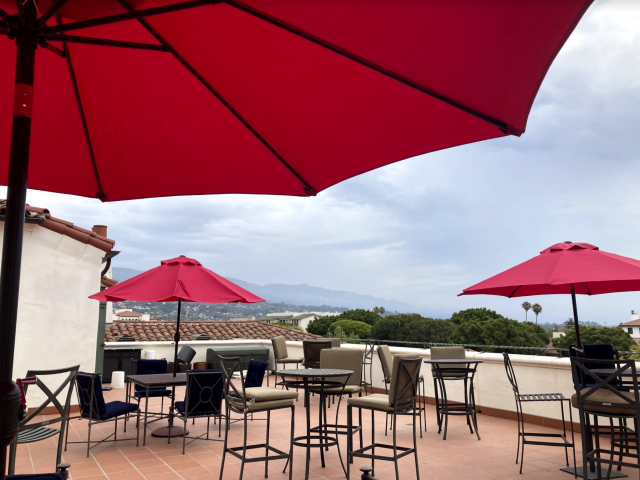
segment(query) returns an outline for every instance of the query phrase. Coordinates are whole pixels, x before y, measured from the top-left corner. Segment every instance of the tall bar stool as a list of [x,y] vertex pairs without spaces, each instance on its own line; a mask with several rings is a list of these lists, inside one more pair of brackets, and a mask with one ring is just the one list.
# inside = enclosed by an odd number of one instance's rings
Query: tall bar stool
[[[390,348],[386,345],[378,345],[377,352],[381,362],[383,373],[385,388],[385,393],[389,392],[389,387],[392,377],[393,360],[394,356],[390,353]],[[418,395],[418,409],[421,421],[420,424],[420,438],[422,438],[422,416],[424,412],[424,430],[427,431],[426,418],[426,408],[422,402],[426,398],[426,394],[423,375],[421,374],[418,379],[418,394],[422,386],[422,396]],[[387,414],[385,422],[385,435],[387,434],[388,426],[389,416],[391,415]]]
[[[388,395],[380,394],[374,394],[364,397],[355,397],[347,400],[347,432],[353,428],[353,408],[370,410],[372,415],[372,437],[371,444],[366,447],[355,450],[353,448],[353,439],[352,435],[347,435],[347,479],[350,478],[350,465],[354,457],[370,459],[372,468],[375,468],[375,460],[393,461],[395,466],[396,480],[399,480],[398,459],[414,453],[417,480],[421,479],[420,474],[417,453],[416,416],[420,426],[420,417],[416,415],[417,411],[418,383],[422,359],[411,354],[393,356],[392,376]],[[393,444],[388,444],[375,443],[375,411],[383,412],[392,416]],[[397,417],[401,414],[411,414],[413,418],[413,448],[400,446],[397,445]],[[381,449],[392,450],[393,454],[388,456],[376,455],[376,448]]]
[[[367,339],[366,342],[364,352],[362,368],[362,380],[361,384],[364,388],[366,393],[366,388],[369,387],[371,391],[369,393],[373,393],[372,373],[373,357],[374,352],[375,348],[375,341]],[[368,372],[368,381],[367,378],[367,370]]]
[[[299,364],[304,362],[304,357],[289,357],[286,342],[286,338],[283,336],[278,336],[271,339],[274,355],[276,372],[278,369],[278,364],[282,364],[286,369],[286,365],[291,364],[296,364],[296,369],[299,368]],[[285,389],[284,378],[281,382],[277,382],[277,377],[276,380],[275,386],[281,385]]]
[[[224,390],[226,409],[226,423],[223,454],[219,478],[222,480],[226,454],[228,453],[241,460],[240,480],[243,476],[245,463],[265,462],[265,478],[268,477],[268,462],[275,460],[289,460],[289,480],[292,480],[292,466],[295,413],[294,399],[298,396],[297,392],[280,389],[273,387],[261,387],[245,388],[244,375],[239,367],[240,363],[239,357],[225,357],[219,356],[224,383]],[[269,445],[270,415],[271,411],[285,408],[291,408],[291,432],[289,454]],[[247,445],[247,437],[248,415],[257,412],[267,412],[266,442],[261,444]],[[243,445],[236,447],[228,447],[228,441],[230,422],[230,412],[241,414],[244,426]],[[247,450],[264,448],[266,455],[259,457],[247,457]],[[236,370],[240,374],[240,387],[236,386],[231,377]],[[271,451],[274,455],[269,455]]]
[[[442,433],[443,408],[447,407],[445,399],[445,405],[441,405],[445,395],[444,388],[445,382],[454,381],[461,381],[465,383],[465,408],[467,400],[467,374],[461,370],[466,368],[466,364],[456,364],[441,369],[442,373],[442,378],[440,382],[436,373],[436,366],[432,364],[431,369],[433,378],[436,406],[438,429],[438,433]],[[440,346],[438,347],[431,347],[430,351],[432,360],[457,359],[466,359],[465,348],[461,346]],[[472,433],[474,433],[468,418],[467,422]]]

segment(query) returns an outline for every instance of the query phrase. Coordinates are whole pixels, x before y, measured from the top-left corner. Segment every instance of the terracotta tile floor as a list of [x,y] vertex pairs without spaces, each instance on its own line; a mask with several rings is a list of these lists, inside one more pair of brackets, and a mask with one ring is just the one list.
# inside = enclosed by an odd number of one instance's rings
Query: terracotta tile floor
[[[478,419],[481,441],[469,433],[463,417],[450,418],[448,437],[445,442],[437,432],[434,407],[427,407],[428,431],[418,443],[420,473],[421,479],[476,480],[489,480],[501,478],[558,480],[570,480],[571,476],[558,470],[565,465],[564,450],[559,448],[536,446],[526,446],[523,475],[518,474],[519,466],[514,463],[516,451],[517,426],[514,421],[480,415]],[[71,464],[70,472],[73,479],[98,480],[132,480],[136,479],[163,480],[189,479],[206,480],[219,478],[223,442],[200,440],[187,446],[185,456],[181,452],[182,439],[173,439],[169,446],[166,439],[152,437],[148,431],[146,446],[136,447],[135,440],[101,444],[91,450],[90,458],[86,458],[86,447],[80,444],[69,445],[67,452],[63,452],[63,460]],[[55,461],[55,441],[50,440],[18,446],[16,473],[39,473],[52,471]],[[344,478],[336,448],[325,451],[326,467],[321,468],[319,449],[312,449],[309,479],[325,478],[338,480]],[[272,413],[270,437],[271,444],[287,452],[290,425],[289,409]],[[249,424],[249,442],[264,443],[266,422],[257,419],[267,416],[263,413],[255,415],[255,420]],[[408,417],[400,417],[398,424],[398,444],[408,446],[412,444],[411,429]],[[304,479],[305,449],[294,447],[293,479]],[[416,478],[413,456],[407,456],[399,462],[401,480],[411,480]],[[68,441],[76,441],[87,436],[86,421],[76,420],[71,423]],[[375,477],[382,480],[395,478],[393,462],[376,462]],[[223,480],[239,478],[239,460],[227,455]],[[255,463],[245,466],[244,479],[264,479],[264,463]],[[296,435],[304,435],[306,424],[301,395],[300,401],[296,405]],[[289,474],[283,474],[284,461],[269,462],[269,478],[285,480]],[[229,436],[230,446],[242,445],[242,423],[232,424]],[[391,442],[391,436],[384,437],[384,415],[376,414],[376,441]],[[135,438],[135,420],[129,422],[126,434],[122,422],[118,422],[118,438]],[[113,432],[113,422],[91,430],[93,439]],[[370,441],[371,423],[370,414],[364,413],[364,442]],[[105,393],[106,400],[124,400],[124,388]],[[206,430],[206,420],[198,419],[195,426],[189,425],[190,432],[200,434]],[[362,459],[357,459],[351,470],[353,480],[360,477],[359,464],[368,464]],[[312,399],[312,426],[317,420],[318,397]],[[340,423],[346,424],[346,410],[344,402],[340,409]],[[218,427],[211,422],[210,438],[217,438]],[[532,431],[554,431],[543,427],[531,426]],[[341,439],[342,453],[347,448],[344,435]],[[185,391],[178,388],[177,398],[182,400]],[[151,430],[167,422],[163,421],[152,425]],[[638,476],[637,470],[629,470],[630,476]],[[149,403],[159,407],[160,400],[153,400]],[[331,407],[329,416],[335,415],[335,408]],[[578,449],[576,453],[579,463],[580,457]]]

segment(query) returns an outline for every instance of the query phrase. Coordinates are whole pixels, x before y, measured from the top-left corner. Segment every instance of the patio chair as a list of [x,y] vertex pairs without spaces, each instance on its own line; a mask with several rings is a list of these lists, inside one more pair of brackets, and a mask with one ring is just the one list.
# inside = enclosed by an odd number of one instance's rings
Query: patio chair
[[[375,469],[375,460],[393,461],[395,466],[396,480],[400,480],[397,460],[413,453],[415,459],[416,479],[420,479],[417,451],[416,422],[416,405],[418,394],[418,382],[422,362],[422,358],[412,354],[394,355],[392,367],[392,376],[388,395],[382,394],[374,394],[364,397],[355,397],[347,400],[347,431],[351,431],[353,424],[353,408],[370,410],[372,417],[372,430],[371,445],[357,450],[353,450],[353,439],[351,435],[347,435],[347,467],[346,478],[350,479],[350,466],[354,457],[370,459],[372,469]],[[392,416],[393,444],[388,444],[375,443],[375,411],[388,413]],[[413,448],[400,446],[397,445],[397,414],[412,412],[413,438]],[[376,455],[375,448],[392,450],[393,454],[388,456]],[[417,423],[420,424],[420,416]]]
[[[66,452],[68,443],[79,443],[87,445],[87,459],[89,456],[90,449],[102,443],[118,441],[117,436],[117,424],[118,418],[133,412],[137,412],[137,424],[139,424],[140,410],[137,404],[119,401],[105,402],[103,395],[101,380],[99,375],[95,373],[90,373],[78,372],[76,379],[78,402],[80,406],[80,415],[72,418],[88,419],[88,434],[87,441],[68,442],[68,425],[71,418],[67,419],[67,426],[65,438],[65,450]],[[114,421],[114,433],[99,441],[91,441],[91,429],[93,425],[106,423],[111,421]],[[137,428],[136,445],[139,445],[139,430]],[[133,440],[133,438],[125,438],[120,441]],[[126,433],[126,420],[124,423],[124,430]],[[113,440],[108,440],[113,436]],[[91,446],[92,443],[96,445]]]
[[[304,362],[304,357],[289,357],[286,342],[286,338],[283,336],[278,336],[273,338],[272,339],[272,343],[275,361],[275,369],[278,370],[278,364],[282,364],[285,369],[288,364],[296,364],[296,369],[299,368],[299,364]],[[277,375],[275,386],[281,386],[288,389],[285,385],[284,376],[281,382],[277,382]]]
[[[361,376],[363,352],[357,349],[325,349],[320,352],[320,369],[337,369],[352,370],[354,373],[349,377],[340,377],[330,378],[334,382],[345,382],[344,388],[340,387],[329,388],[313,387],[309,388],[310,393],[320,394],[320,404],[319,408],[323,408],[324,422],[323,428],[319,426],[312,428],[311,432],[327,435],[328,432],[337,435],[354,435],[359,432],[360,448],[363,448],[362,423],[362,413],[359,409],[359,423],[357,427],[351,430],[347,429],[347,426],[338,424],[338,416],[340,403],[342,395],[347,395],[351,399],[355,393],[361,398],[363,390]],[[336,421],[332,424],[328,424],[327,407],[327,397],[334,398],[339,396],[338,406],[336,410]]]
[[[467,373],[463,372],[467,365],[463,363],[441,367],[442,375],[442,381],[439,381],[436,372],[436,365],[431,364],[431,372],[433,377],[437,419],[438,427],[438,433],[442,432],[443,419],[445,411],[450,411],[449,406],[446,401],[442,404],[446,392],[444,392],[445,382],[452,381],[461,381],[465,383],[465,401],[464,408],[468,410],[467,399],[467,384],[468,380]],[[441,346],[430,348],[431,360],[455,359],[466,359],[465,348],[461,346]],[[469,419],[467,416],[467,423],[472,434],[474,432]],[[457,408],[456,406],[451,406],[451,410]],[[446,430],[444,436],[446,439]]]
[[[186,372],[187,378],[187,383],[185,397],[185,401],[177,401],[174,406],[175,412],[175,418],[184,421],[183,448],[181,453],[185,454],[186,444],[186,438],[192,439],[189,444],[206,436],[205,440],[223,441],[216,439],[209,439],[209,433],[210,421],[211,417],[217,418],[219,423],[219,437],[221,436],[222,414],[221,408],[223,392],[223,378],[221,370],[191,370]],[[207,427],[206,432],[198,436],[188,437],[186,425],[190,418],[194,420],[197,418],[207,418]],[[168,438],[170,443],[171,437]]]
[[[570,400],[561,393],[533,394],[520,394],[519,388],[513,367],[508,353],[503,353],[505,369],[515,397],[517,419],[518,425],[518,444],[516,456],[516,465],[518,461],[520,455],[520,472],[521,474],[524,461],[524,446],[527,444],[533,445],[554,446],[564,447],[567,466],[569,466],[568,447],[572,449],[573,456],[574,470],[576,466],[575,445],[575,441],[573,429],[572,412]],[[533,433],[525,431],[524,413],[521,405],[528,402],[559,402],[561,407],[562,429],[562,433]],[[569,413],[569,423],[571,430],[572,439],[570,443],[567,438],[564,408],[564,402],[567,402]],[[559,439],[553,442],[546,442],[541,440],[547,438]],[[521,443],[522,445],[522,453],[520,454]]]
[[[140,375],[163,374],[167,374],[167,361],[164,359],[153,360],[131,359],[131,369],[132,375]],[[134,390],[133,395],[130,390],[130,385],[127,385],[127,392],[126,401],[130,402],[131,398],[135,398],[139,406],[142,399],[146,397],[146,387],[134,383]],[[171,389],[165,388],[151,388],[149,391],[149,398],[161,398],[161,405],[160,416],[164,415],[163,414],[164,397],[171,398]],[[153,413],[148,416],[155,416]],[[125,421],[128,421],[128,414]]]
[[[380,360],[383,373],[383,379],[385,387],[385,393],[389,394],[389,386],[391,382],[392,375],[393,357],[388,346],[389,345],[378,345],[377,350],[378,356]],[[421,373],[418,380],[418,393],[422,388],[422,396],[418,395],[418,408],[421,421],[420,424],[420,438],[422,438],[422,416],[424,412],[424,430],[427,431],[426,418],[426,409],[422,402],[426,399],[426,393],[423,376]],[[385,436],[387,434],[390,415],[387,413],[385,420]]]
[[[289,474],[289,480],[292,479],[293,440],[294,436],[295,410],[294,399],[299,395],[295,392],[269,387],[262,387],[246,388],[243,374],[239,367],[240,357],[220,357],[220,360],[224,382],[224,389],[227,427],[225,429],[224,447],[219,478],[223,479],[223,472],[227,453],[241,460],[240,475],[240,480],[243,476],[245,463],[265,462],[265,478],[268,477],[268,467],[269,461],[278,460],[286,460],[290,461]],[[285,408],[291,408],[291,432],[289,454],[269,445],[270,415],[271,411]],[[267,412],[266,443],[254,445],[247,445],[247,439],[248,413]],[[229,422],[231,411],[242,415],[244,426],[243,445],[236,447],[228,447],[229,427]],[[259,457],[247,457],[247,449],[265,449],[265,456]],[[237,370],[240,374],[240,387],[236,386],[232,378],[233,373]],[[272,451],[276,455],[269,455]]]
[[[51,370],[31,370],[27,372],[26,378],[35,378],[35,383],[31,384],[35,386],[46,396],[46,400],[38,407],[23,417],[20,423],[18,437],[10,446],[9,455],[8,474],[12,476],[15,472],[15,464],[18,444],[38,442],[58,435],[55,467],[59,472],[62,454],[62,443],[69,416],[70,402],[77,374],[79,369],[79,365],[71,367]],[[58,417],[46,420],[32,421],[42,417],[44,409],[52,404],[55,409]],[[29,384],[25,382],[24,387],[25,396],[28,392]],[[57,399],[65,391],[63,404]],[[52,379],[50,377],[67,374],[63,379],[57,378]],[[60,424],[60,428],[55,428],[50,425]]]
[[320,354],[321,350],[326,349],[332,349],[332,342],[329,338],[325,340],[317,340],[303,341],[303,346],[304,364],[305,368],[320,368]]
[[[612,371],[604,379],[602,374],[594,374],[586,365],[593,362],[593,359],[570,357],[576,393],[571,398],[571,403],[579,412],[582,442],[583,472],[588,472],[589,464],[594,465],[598,478],[602,478],[602,463],[608,464],[607,475],[609,479],[613,465],[640,468],[640,455],[637,435],[634,431],[630,434],[625,431],[616,432],[612,427],[615,419],[632,420],[636,426],[640,424],[640,396],[635,360],[608,360],[598,359],[599,366]],[[600,446],[600,437],[603,433],[599,423],[601,418],[608,419],[607,434],[610,434],[610,449]],[[631,457],[635,462],[623,461],[623,457]],[[622,377],[624,388],[620,387]],[[617,455],[619,460],[613,460]],[[616,447],[620,450],[615,452]]]
[[[370,393],[373,393],[372,374],[373,356],[375,348],[375,341],[367,339],[366,342],[364,352],[362,370],[362,380],[361,384],[364,388],[366,393],[366,388],[369,387],[371,391]],[[367,378],[367,370],[368,372],[368,381]]]

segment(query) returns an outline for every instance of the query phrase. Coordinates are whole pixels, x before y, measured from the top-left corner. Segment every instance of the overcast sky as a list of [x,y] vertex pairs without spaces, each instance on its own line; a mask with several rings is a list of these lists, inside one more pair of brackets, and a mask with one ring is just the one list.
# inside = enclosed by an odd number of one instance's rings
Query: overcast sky
[[[596,1],[555,60],[535,101],[525,135],[494,140],[421,156],[359,176],[309,198],[230,195],[160,199],[102,204],[96,200],[29,191],[28,203],[49,208],[53,215],[84,227],[106,223],[120,253],[114,265],[142,270],[157,266],[160,260],[182,254],[193,256],[218,273],[256,283],[307,284],[403,301],[417,306],[449,310],[486,306],[517,320],[525,317],[520,305],[525,300],[543,305],[540,321],[563,321],[572,315],[570,297],[556,296],[509,299],[488,296],[456,297],[461,290],[529,258],[550,245],[567,240],[592,243],[607,251],[640,259],[640,140],[640,7],[636,1]],[[640,292],[578,298],[580,319],[615,324],[628,320],[631,309],[640,310]]]

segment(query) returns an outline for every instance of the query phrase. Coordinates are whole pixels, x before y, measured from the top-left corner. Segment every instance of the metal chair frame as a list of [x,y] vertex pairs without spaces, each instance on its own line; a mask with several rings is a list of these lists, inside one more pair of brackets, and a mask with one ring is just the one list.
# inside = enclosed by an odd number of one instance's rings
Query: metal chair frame
[[325,341],[303,341],[303,348],[304,364],[305,368],[320,368],[320,353],[322,349],[328,349],[332,348],[332,343],[330,339]]
[[[144,395],[145,390],[139,390],[136,393],[135,387],[135,383],[133,383],[134,394],[131,393],[132,383],[127,378],[126,385],[126,393],[125,400],[128,404],[133,397],[140,407],[141,400],[146,397]],[[155,412],[148,412],[146,417],[156,418],[160,419],[169,417],[169,414],[164,414],[163,409],[164,397],[171,398],[171,390],[166,389],[167,393],[160,397],[161,399],[161,409],[159,413]],[[138,359],[131,359],[131,375],[137,375],[137,365]],[[125,422],[127,422],[129,418],[129,414],[126,414],[125,418]],[[137,423],[135,427],[139,427]],[[140,392],[140,395],[135,394]]]
[[[101,420],[95,394],[95,380],[98,374],[94,374],[78,373],[76,377],[82,377],[89,378],[89,383],[90,393],[87,389],[83,389],[76,383],[77,387],[78,403],[81,409],[79,416],[67,419],[67,424],[64,449],[66,452],[68,443],[75,444],[87,444],[87,458],[89,457],[90,449],[103,443],[108,443],[118,441],[117,436],[117,426],[118,416],[105,420]],[[68,426],[71,419],[88,419],[88,436],[87,441],[68,442]],[[99,441],[91,441],[91,428],[93,425],[111,422],[114,421],[114,433]],[[89,410],[88,417],[84,415],[83,401],[88,402]],[[136,446],[139,446],[139,429],[137,429]],[[138,407],[137,414],[137,424],[139,424],[140,414],[140,410]],[[124,428],[125,433],[127,424],[125,415]],[[119,441],[133,440],[133,438],[126,438]],[[113,441],[109,439],[113,436]],[[92,442],[96,445],[91,446]]]
[[[36,377],[35,385],[46,395],[47,399],[35,410],[25,416],[20,422],[18,435],[15,441],[10,445],[8,469],[8,475],[13,475],[15,471],[15,463],[18,444],[36,442],[59,435],[56,458],[57,471],[59,473],[62,454],[62,443],[68,423],[70,406],[70,401],[74,387],[77,374],[80,366],[76,365],[71,367],[51,370],[28,370],[26,377]],[[53,393],[40,377],[59,374],[69,373],[63,381]],[[52,419],[31,423],[33,419],[42,414],[43,410],[51,404],[55,407],[59,416]],[[68,386],[64,405],[60,404],[57,397]],[[60,423],[60,428],[53,428],[48,425]],[[24,392],[26,396],[29,384],[24,384]]]
[[[640,469],[640,449],[637,434],[637,427],[640,423],[640,394],[635,360],[596,360],[600,364],[612,365],[612,372],[605,379],[591,372],[584,364],[595,361],[591,359],[571,357],[572,371],[575,383],[577,407],[579,412],[582,437],[583,472],[588,472],[589,464],[595,464],[598,478],[602,478],[602,463],[608,464],[607,477],[609,479],[613,465],[630,467]],[[621,431],[620,436],[616,438],[613,422],[614,419],[623,420],[634,420],[636,427],[636,432]],[[610,425],[606,428],[606,434],[611,435],[610,443],[611,449],[602,448],[600,444],[600,435],[604,433],[598,423],[598,417],[608,418]],[[603,403],[590,398],[596,391],[606,389],[620,399],[616,403],[612,402]],[[633,410],[634,414],[618,412],[614,410],[610,412],[585,409],[585,405],[590,406],[627,408]],[[635,459],[636,463],[622,461],[623,456]],[[587,377],[594,382],[594,386],[586,386]],[[626,397],[620,392],[633,393],[633,398]],[[590,416],[594,419],[592,431]],[[592,436],[595,440],[595,445],[591,443]],[[631,380],[622,380],[625,376]],[[619,460],[614,460],[617,453]],[[609,456],[608,460],[602,456]],[[619,451],[614,451],[617,446]]]
[[[371,410],[372,420],[372,436],[371,445],[353,451],[353,439],[351,435],[347,436],[347,467],[346,478],[350,479],[350,467],[354,457],[370,459],[372,470],[371,475],[374,476],[375,460],[388,461],[393,461],[395,466],[396,480],[400,480],[398,465],[398,460],[412,453],[414,454],[417,480],[420,480],[420,474],[417,453],[416,418],[416,405],[418,394],[417,384],[419,377],[422,358],[409,359],[402,358],[399,363],[397,374],[399,379],[402,372],[406,372],[410,380],[404,388],[395,390],[392,428],[393,432],[393,444],[383,444],[375,442],[375,409],[359,406],[354,408]],[[413,448],[397,446],[397,415],[412,410],[413,424]],[[347,429],[353,428],[353,405],[347,405]],[[375,455],[375,448],[389,449],[393,451],[393,455]],[[399,412],[398,405],[400,398],[403,404],[411,404]],[[413,363],[415,370],[412,374],[409,367]],[[403,396],[409,392],[409,396]]]
[[[224,385],[223,375],[211,386],[203,386],[197,377],[204,375],[211,375],[217,372],[191,370],[186,372],[187,378],[187,382],[185,398],[185,411],[184,415],[180,414],[174,406],[174,418],[178,418],[184,422],[183,446],[182,453],[185,454],[186,445],[190,444],[199,439],[203,439],[222,442],[222,439],[209,438],[210,418],[218,419],[219,431],[219,437],[221,437],[222,414],[221,407],[219,409],[214,403],[214,389],[221,381]],[[206,432],[198,436],[187,436],[187,423],[191,418],[194,423],[196,418],[207,418],[207,428]],[[199,397],[197,403],[189,410],[191,385],[195,382],[199,388]],[[194,413],[195,409],[204,404],[209,404],[212,410],[217,411],[217,414],[202,414]],[[168,443],[170,443],[172,437],[168,437]],[[186,443],[186,438],[190,438],[190,442]],[[207,393],[209,398],[205,398]],[[225,395],[223,390],[222,395]]]
[[[226,454],[228,453],[241,460],[240,475],[240,480],[242,480],[243,476],[245,463],[265,462],[265,478],[268,477],[268,467],[269,461],[285,459],[292,465],[293,453],[293,444],[295,421],[295,405],[264,410],[267,414],[266,435],[266,442],[261,444],[247,445],[247,439],[248,411],[243,372],[239,369],[241,388],[236,387],[231,378],[234,371],[239,368],[239,357],[225,357],[219,356],[224,383],[223,393],[226,400],[231,396],[242,401],[243,409],[238,409],[227,400],[225,402],[227,425],[225,429],[224,447],[219,478],[223,478]],[[286,453],[274,447],[269,444],[270,417],[271,410],[277,410],[291,407],[291,429],[290,452]],[[231,411],[243,415],[244,426],[243,445],[236,447],[228,447],[229,418]],[[247,450],[265,448],[265,456],[259,457],[247,457]],[[289,466],[289,480],[292,480],[292,467]],[[270,451],[277,455],[269,456]]]
[[[373,356],[376,345],[375,340],[371,341],[372,340],[367,339],[365,346],[363,359],[362,378],[361,386],[365,387],[365,394],[368,386],[370,389],[370,393],[373,393],[373,379],[372,374]],[[367,366],[369,366],[369,381],[367,381]]]
[[[527,444],[531,445],[552,446],[564,447],[567,467],[569,466],[568,448],[571,447],[573,454],[573,458],[574,470],[576,467],[575,440],[573,428],[572,411],[570,400],[561,393],[539,394],[520,394],[519,388],[513,367],[508,353],[503,353],[505,369],[509,381],[512,387],[515,399],[518,427],[518,444],[515,463],[517,464],[520,456],[520,472],[521,474],[524,461],[524,446]],[[522,402],[559,402],[561,407],[562,429],[562,433],[534,433],[525,431],[524,415],[522,407]],[[567,436],[564,409],[564,402],[567,402],[569,413],[569,420],[571,427],[571,442],[567,441]],[[560,442],[545,442],[538,439],[551,438],[560,439]],[[528,440],[527,437],[531,437],[535,440]],[[520,454],[521,443],[522,445],[522,453]]]

